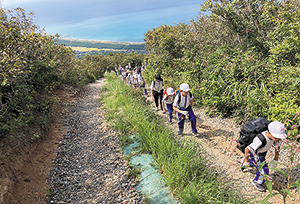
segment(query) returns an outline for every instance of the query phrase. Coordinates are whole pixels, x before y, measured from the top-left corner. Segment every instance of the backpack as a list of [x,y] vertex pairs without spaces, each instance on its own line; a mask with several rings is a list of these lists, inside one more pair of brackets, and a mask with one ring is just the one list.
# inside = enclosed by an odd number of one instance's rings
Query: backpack
[[[181,97],[180,90],[177,90],[176,93],[175,98],[178,94],[179,95],[178,99],[178,103],[179,105],[181,101]],[[189,94],[190,98],[192,98],[192,94],[190,91]]]
[[244,124],[242,126],[238,140],[239,145],[236,147],[239,149],[244,153],[245,153],[245,148],[252,143],[253,140],[256,136],[261,140],[262,144],[260,148],[265,146],[266,144],[266,138],[260,133],[267,130],[268,130],[268,124],[270,123],[266,118],[262,117],[255,119]]

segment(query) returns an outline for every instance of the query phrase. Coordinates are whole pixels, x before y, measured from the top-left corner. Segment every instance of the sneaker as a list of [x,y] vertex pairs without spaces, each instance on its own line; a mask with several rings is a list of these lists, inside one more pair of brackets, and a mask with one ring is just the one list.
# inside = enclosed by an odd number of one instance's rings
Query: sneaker
[[163,114],[167,113],[165,112],[167,111],[162,111]]
[[197,132],[193,132],[192,135],[195,136],[200,136],[200,133]]
[[183,134],[184,133],[179,131],[178,134],[178,136],[182,136]]
[[157,106],[155,109],[157,112],[159,110]]
[[262,184],[258,184],[256,181],[252,181],[252,183],[257,190],[263,192],[265,192],[266,191]]

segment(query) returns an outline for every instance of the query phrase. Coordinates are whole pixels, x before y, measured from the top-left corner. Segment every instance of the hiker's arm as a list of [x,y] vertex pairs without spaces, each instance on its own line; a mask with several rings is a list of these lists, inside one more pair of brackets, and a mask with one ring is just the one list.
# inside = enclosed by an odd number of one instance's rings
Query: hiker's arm
[[193,99],[190,99],[190,104],[192,107],[193,103]]
[[180,110],[175,106],[173,106],[173,110],[179,113],[180,113]]
[[151,98],[153,101],[153,89],[151,89]]
[[166,103],[162,102],[163,107],[163,111],[166,112],[165,104]]
[[248,147],[246,147],[245,150],[245,162],[249,162],[249,159],[250,151]]

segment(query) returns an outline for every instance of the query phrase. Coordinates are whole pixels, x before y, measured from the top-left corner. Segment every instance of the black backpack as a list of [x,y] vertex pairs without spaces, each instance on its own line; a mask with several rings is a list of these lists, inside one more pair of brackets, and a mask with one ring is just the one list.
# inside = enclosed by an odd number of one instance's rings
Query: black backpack
[[242,129],[240,131],[240,135],[238,141],[238,143],[241,145],[236,146],[244,153],[245,153],[245,149],[248,145],[252,143],[253,139],[257,136],[261,141],[262,143],[261,147],[263,147],[266,145],[266,141],[265,137],[260,133],[267,130],[268,130],[268,124],[270,123],[266,118],[262,117],[255,119],[246,123],[242,125]]

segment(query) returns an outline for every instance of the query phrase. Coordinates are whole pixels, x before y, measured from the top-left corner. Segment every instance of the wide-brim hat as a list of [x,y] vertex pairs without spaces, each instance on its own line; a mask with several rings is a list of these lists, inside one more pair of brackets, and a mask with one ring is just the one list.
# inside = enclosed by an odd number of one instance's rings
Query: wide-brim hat
[[191,90],[188,84],[184,83],[180,85],[180,90],[184,91],[187,92],[185,91],[190,91]]
[[278,121],[274,121],[272,122],[268,125],[268,129],[272,136],[279,139],[285,139],[287,136],[285,132],[285,128],[283,124],[280,122]]
[[170,95],[174,95],[175,93],[173,88],[168,88],[167,90],[167,94]]

